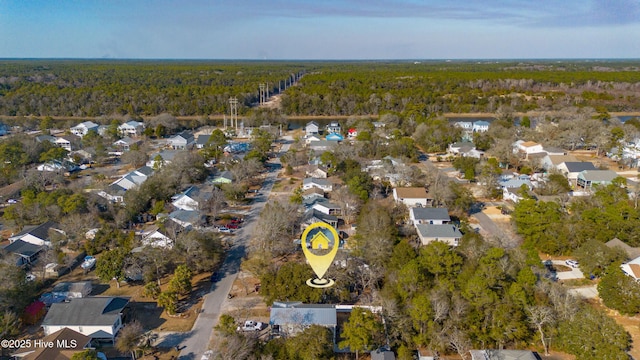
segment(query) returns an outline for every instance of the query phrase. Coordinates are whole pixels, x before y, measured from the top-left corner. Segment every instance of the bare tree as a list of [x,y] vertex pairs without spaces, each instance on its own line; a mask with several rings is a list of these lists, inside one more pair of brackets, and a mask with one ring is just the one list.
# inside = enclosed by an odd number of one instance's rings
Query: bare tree
[[264,166],[258,159],[252,158],[248,160],[243,160],[233,165],[230,170],[233,174],[237,182],[242,182],[246,181],[253,182],[251,180],[255,178],[260,172],[260,171],[264,169]]
[[552,324],[555,320],[555,315],[552,308],[545,306],[537,305],[535,306],[528,306],[526,309],[529,321],[537,330],[540,336],[543,347],[545,352],[545,356],[549,355],[548,345],[545,336],[544,329],[545,325]]
[[215,348],[215,352],[217,355],[217,359],[222,360],[244,360],[250,358],[254,351],[257,341],[256,337],[251,334],[234,334],[225,337],[216,344]]
[[281,255],[293,251],[293,236],[297,233],[300,216],[297,206],[288,202],[275,201],[266,205],[260,216],[255,234],[260,234],[252,238],[251,244],[254,250],[261,251],[277,255]]

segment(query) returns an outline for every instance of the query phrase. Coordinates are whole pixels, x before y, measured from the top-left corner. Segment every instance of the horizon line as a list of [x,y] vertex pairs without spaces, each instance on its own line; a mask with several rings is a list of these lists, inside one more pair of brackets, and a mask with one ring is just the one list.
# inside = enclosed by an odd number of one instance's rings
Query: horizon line
[[518,57],[508,58],[392,58],[350,59],[346,58],[342,59],[335,58],[319,59],[262,59],[240,58],[109,58],[87,57],[0,57],[0,61],[33,60],[56,60],[60,61],[79,60],[104,61],[233,61],[256,62],[283,62],[287,61],[294,62],[338,62],[342,61],[347,62],[379,62],[388,61],[397,62],[401,61],[422,62],[457,62],[480,61],[582,61],[640,61],[640,57],[619,57],[615,58],[597,57],[575,57],[577,58],[566,57],[516,58]]

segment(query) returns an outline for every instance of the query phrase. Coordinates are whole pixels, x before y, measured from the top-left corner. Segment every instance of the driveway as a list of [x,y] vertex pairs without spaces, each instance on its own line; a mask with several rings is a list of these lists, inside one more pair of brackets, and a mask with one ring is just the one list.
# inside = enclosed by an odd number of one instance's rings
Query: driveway
[[[222,304],[226,299],[238,274],[242,260],[246,254],[250,238],[254,231],[259,216],[265,205],[277,177],[278,171],[269,171],[260,190],[262,195],[254,200],[250,210],[245,217],[244,226],[235,233],[233,245],[229,251],[219,272],[223,277],[212,285],[210,292],[204,296],[204,301],[201,312],[195,322],[192,330],[184,334],[183,341],[179,344],[181,351],[178,359],[185,360],[193,359],[199,360],[208,347],[214,332],[213,327],[217,325]],[[280,164],[279,156],[289,150],[289,142],[283,145],[278,157],[272,160],[272,164]]]
[[[563,280],[580,279],[584,278],[584,274],[582,272],[579,268],[571,268],[571,271],[569,271],[555,272],[555,279],[558,280]],[[552,260],[553,265],[561,265],[566,267],[570,267],[568,266],[567,266],[564,260]]]

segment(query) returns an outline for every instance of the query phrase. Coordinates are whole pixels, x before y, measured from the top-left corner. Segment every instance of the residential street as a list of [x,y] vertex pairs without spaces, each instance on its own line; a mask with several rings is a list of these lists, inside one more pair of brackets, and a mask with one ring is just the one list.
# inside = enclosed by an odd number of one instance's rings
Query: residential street
[[[261,195],[257,197],[245,219],[244,226],[234,234],[234,244],[227,254],[225,261],[220,270],[224,277],[212,285],[211,291],[205,296],[202,309],[191,331],[184,334],[183,340],[179,345],[182,349],[179,358],[184,360],[191,359],[199,360],[204,352],[206,351],[213,333],[213,327],[217,324],[220,314],[221,305],[227,297],[238,274],[241,262],[247,252],[247,246],[256,226],[258,218],[268,199],[269,195],[278,175],[279,169],[270,169],[260,191]],[[289,143],[283,145],[281,151],[275,159],[271,160],[269,164],[276,164],[280,166],[279,156],[289,150]]]

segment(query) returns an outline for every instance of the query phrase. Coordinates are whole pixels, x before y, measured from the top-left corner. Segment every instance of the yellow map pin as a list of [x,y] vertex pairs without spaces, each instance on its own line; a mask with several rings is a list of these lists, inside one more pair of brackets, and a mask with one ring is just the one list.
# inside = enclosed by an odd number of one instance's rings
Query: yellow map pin
[[326,272],[333,262],[339,247],[339,236],[336,230],[329,224],[322,222],[317,222],[308,226],[304,231],[301,238],[301,243],[303,252],[307,260],[318,278],[316,279],[307,279],[306,285],[317,288],[324,288],[332,286],[335,282],[330,279],[322,279]]

